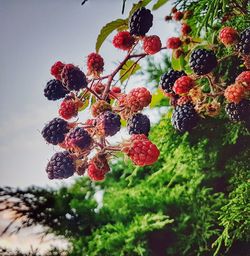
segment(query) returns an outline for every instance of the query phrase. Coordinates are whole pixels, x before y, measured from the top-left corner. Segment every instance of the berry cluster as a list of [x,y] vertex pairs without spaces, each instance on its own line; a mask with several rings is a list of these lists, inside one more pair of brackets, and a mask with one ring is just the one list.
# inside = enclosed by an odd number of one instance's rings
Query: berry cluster
[[[233,55],[238,55],[238,57],[243,59],[246,71],[239,74],[236,78],[234,84],[227,85],[222,79],[218,80],[214,75],[215,70],[223,60],[218,60],[214,50],[204,46],[199,47],[189,35],[191,28],[184,22],[181,28],[181,37],[172,37],[167,40],[167,48],[174,50],[174,57],[179,59],[180,53],[190,59],[188,64],[193,73],[188,75],[182,70],[170,70],[162,75],[160,81],[160,87],[165,95],[170,98],[171,103],[174,108],[172,115],[172,124],[174,128],[181,132],[189,131],[197,125],[200,119],[207,116],[214,117],[224,113],[227,115],[229,119],[235,122],[242,122],[250,126],[250,73],[249,69],[250,49],[250,27],[240,33],[232,27],[225,27],[220,30],[218,38],[221,43],[227,47],[233,47]],[[172,15],[165,20],[173,19],[177,21],[184,21],[186,17],[186,12],[179,12],[176,8],[172,8]],[[186,49],[182,48],[185,44],[190,44]],[[207,81],[204,84],[204,77]],[[224,112],[222,110],[224,105]]]
[[[156,35],[146,35],[153,23],[153,16],[148,9],[141,7],[134,12],[128,23],[129,31],[121,31],[117,33],[113,39],[113,45],[117,48],[128,52],[124,60],[111,74],[105,76],[101,76],[104,69],[104,59],[99,53],[90,53],[87,57],[87,61],[86,66],[87,70],[86,74],[76,66],[72,64],[68,64],[58,61],[51,67],[51,75],[55,77],[48,82],[44,90],[44,94],[47,99],[54,101],[62,99],[58,112],[60,117],[55,118],[46,124],[42,131],[42,135],[46,142],[63,148],[63,151],[55,153],[50,160],[46,169],[49,179],[64,179],[69,177],[76,173],[79,175],[87,174],[93,181],[101,181],[110,170],[108,162],[112,156],[116,151],[120,151],[128,155],[134,164],[141,166],[150,165],[157,161],[159,155],[159,151],[156,146],[148,139],[150,128],[150,119],[140,111],[149,106],[153,95],[144,87],[136,87],[126,94],[119,87],[115,86],[114,78],[128,60],[134,58],[138,61],[143,57],[157,53],[162,49],[161,39]],[[108,138],[115,135],[121,130],[121,119],[127,122],[127,128],[130,138],[117,145],[110,146]],[[85,110],[91,112],[92,117],[85,122],[80,122],[78,116],[79,112]],[[135,54],[133,50],[141,40],[143,52],[140,54]]]

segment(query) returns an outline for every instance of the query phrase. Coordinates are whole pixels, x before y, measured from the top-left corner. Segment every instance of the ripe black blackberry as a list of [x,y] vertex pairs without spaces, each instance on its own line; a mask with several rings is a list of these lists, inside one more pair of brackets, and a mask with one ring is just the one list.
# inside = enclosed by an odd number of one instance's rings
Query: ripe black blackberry
[[213,51],[204,49],[196,49],[192,51],[190,58],[190,66],[194,73],[198,75],[204,75],[210,73],[217,65],[217,59]]
[[78,91],[82,88],[86,88],[87,86],[87,80],[85,74],[77,67],[72,64],[68,64],[64,66],[64,67],[61,74],[63,84],[64,84],[69,91],[73,90]]
[[75,171],[75,166],[73,158],[70,154],[69,152],[65,151],[61,152],[58,152],[54,154],[48,163],[46,169],[47,174],[49,179],[65,179],[73,175]]
[[52,100],[54,101],[63,98],[68,92],[68,91],[59,80],[53,79],[49,81],[48,82],[45,88],[44,89],[44,95],[48,100]]
[[145,134],[147,137],[150,130],[150,121],[148,117],[147,116],[140,113],[138,113],[129,118],[127,125],[127,127],[129,134]]
[[175,129],[176,129],[181,132],[189,131],[196,126],[199,119],[199,117],[196,111],[195,112],[194,106],[192,103],[188,102],[188,103],[181,105],[182,106],[177,105],[173,112],[171,122]]
[[63,142],[65,137],[65,134],[69,131],[68,124],[66,121],[60,118],[54,118],[47,124],[46,124],[41,133],[42,133],[43,138],[49,143],[56,145]]
[[225,110],[230,120],[234,122],[244,122],[250,125],[250,100],[242,99],[238,104],[234,103],[228,103],[225,108]]
[[92,142],[92,139],[88,132],[81,127],[77,127],[70,131],[70,132],[66,137],[66,142],[69,146],[74,148],[76,147],[81,149],[81,150],[89,148]]
[[98,134],[101,136],[112,136],[118,132],[120,130],[121,126],[120,116],[117,114],[110,111],[106,111],[97,116],[97,121],[96,126],[97,130],[97,134]]
[[250,54],[250,28],[245,29],[242,33],[241,31],[239,43],[236,46],[237,50],[241,53],[246,55]]
[[183,76],[184,76],[188,75],[183,71],[176,71],[172,69],[169,72],[165,73],[161,76],[160,83],[161,88],[167,93],[174,93],[172,89],[174,84],[177,79]]
[[149,30],[152,27],[153,23],[153,15],[152,15],[150,10],[146,9],[145,7],[141,7],[134,12],[129,21],[129,27],[131,36],[132,35],[140,36],[144,36]]

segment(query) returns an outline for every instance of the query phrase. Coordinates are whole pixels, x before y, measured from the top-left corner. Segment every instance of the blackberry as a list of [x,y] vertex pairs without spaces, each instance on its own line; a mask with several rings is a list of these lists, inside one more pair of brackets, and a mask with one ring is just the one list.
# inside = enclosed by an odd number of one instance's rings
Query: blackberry
[[92,139],[88,132],[81,127],[76,127],[67,135],[65,141],[66,139],[66,144],[70,146],[68,147],[76,147],[82,149],[88,149],[90,146],[92,142]]
[[64,67],[61,74],[63,84],[64,84],[69,91],[74,90],[78,91],[79,90],[82,88],[86,88],[87,86],[87,80],[85,74],[77,67],[72,64],[68,64],[64,66]]
[[217,65],[217,60],[215,55],[213,51],[204,49],[196,49],[192,51],[190,58],[190,66],[194,73],[198,75],[202,75],[210,73]]
[[54,101],[63,98],[69,92],[63,86],[63,85],[59,80],[53,79],[49,81],[48,82],[45,88],[44,89],[44,95],[48,100],[52,100]]
[[140,36],[144,36],[149,30],[152,27],[153,23],[153,15],[152,15],[150,10],[146,9],[145,7],[141,7],[134,12],[129,21],[129,27],[131,36],[132,35]]
[[183,71],[176,71],[172,69],[167,73],[165,73],[161,76],[160,83],[161,88],[167,93],[174,93],[173,90],[173,86],[176,80],[181,77],[188,75]]
[[174,128],[181,132],[189,131],[196,126],[196,125],[198,121],[199,117],[197,113],[194,108],[194,106],[193,104],[189,102],[180,106],[178,104],[176,107],[173,112],[171,121]]
[[43,138],[49,143],[56,145],[64,141],[65,135],[69,130],[68,127],[68,123],[64,120],[60,118],[55,118],[49,122],[43,129],[41,133],[42,133]]
[[118,132],[120,130],[121,126],[120,116],[117,114],[110,111],[106,111],[102,113],[97,117],[97,126],[96,124],[97,129],[97,133],[101,136],[112,136]]
[[127,125],[128,131],[130,135],[133,134],[143,134],[147,136],[150,130],[150,121],[148,117],[147,116],[140,113],[138,113],[129,118]]
[[236,45],[236,49],[241,53],[246,55],[250,54],[250,28],[245,29],[242,33],[241,31],[239,43]]
[[246,122],[249,126],[250,122],[250,114],[249,116],[250,110],[250,100],[242,99],[238,104],[236,103],[228,103],[225,108],[225,110],[230,120],[234,122]]
[[69,152],[65,151],[61,152],[58,152],[54,154],[48,163],[46,169],[47,174],[49,179],[65,179],[73,175],[75,171],[75,166],[74,161],[72,157]]

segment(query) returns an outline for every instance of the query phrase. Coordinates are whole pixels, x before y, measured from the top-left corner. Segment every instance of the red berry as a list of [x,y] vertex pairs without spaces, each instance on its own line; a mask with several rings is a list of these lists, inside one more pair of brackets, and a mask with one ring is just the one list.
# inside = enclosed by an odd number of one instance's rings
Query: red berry
[[67,100],[64,100],[61,104],[59,110],[59,115],[65,119],[69,119],[73,117],[77,116],[78,112],[78,103],[71,99]]
[[238,39],[239,39],[239,35],[237,31],[234,28],[230,27],[225,27],[221,29],[219,35],[219,39],[225,46],[230,45],[237,43]]
[[177,21],[180,21],[183,17],[184,13],[183,15],[183,12],[178,11],[174,13],[173,14],[173,19]]
[[61,81],[62,80],[61,73],[65,64],[60,61],[57,61],[51,68],[51,75],[53,75],[56,79]]
[[187,102],[192,102],[192,98],[189,96],[184,96],[180,97],[177,101],[177,105],[181,106],[182,105],[189,103]]
[[110,168],[108,164],[108,162],[105,156],[106,155],[101,155],[99,154],[94,157],[94,158],[90,160],[88,167],[88,176],[94,181],[100,181],[104,180],[105,176],[106,173],[109,172]]
[[167,42],[167,48],[171,49],[175,49],[179,48],[182,44],[182,40],[181,42],[180,38],[176,37],[172,37],[168,39]]
[[90,75],[99,76],[103,71],[104,65],[104,61],[100,54],[94,53],[92,53],[87,56],[87,61],[88,75]]
[[145,107],[146,107],[150,104],[152,97],[149,91],[144,87],[139,87],[131,90],[126,97],[125,103],[126,107],[130,108],[133,113],[141,110]]
[[121,88],[115,86],[113,87],[112,88],[109,93],[109,97],[112,99],[117,99],[119,96],[121,92]]
[[183,76],[179,78],[175,81],[173,88],[173,91],[177,94],[183,94],[188,93],[191,88],[195,85],[194,80],[187,76]]
[[237,77],[235,81],[237,82],[235,83],[238,83],[246,87],[247,90],[250,90],[250,71],[245,71],[243,72]]
[[121,88],[116,86],[115,86],[113,87],[112,87],[111,91],[114,93],[121,93]]
[[132,135],[129,141],[124,143],[122,150],[124,152],[128,155],[135,164],[141,166],[150,165],[156,162],[157,161],[160,154],[160,152],[156,146],[156,145],[151,142],[144,134],[134,134],[136,135]]
[[153,36],[148,36],[144,37],[143,42],[143,48],[145,52],[146,53],[150,55],[152,55],[160,51],[162,45],[161,42],[160,38],[156,35],[151,35]]
[[120,31],[122,32],[118,32],[113,39],[113,42],[112,42],[115,47],[122,50],[129,50],[133,45],[135,41],[134,37],[127,31]]
[[93,84],[93,89],[96,93],[100,95],[101,94],[102,94],[105,88],[105,85],[103,84],[99,81],[97,83]]
[[191,28],[188,24],[184,23],[183,25],[182,23],[181,31],[182,35],[186,36],[187,35],[191,32]]
[[234,84],[227,87],[224,93],[225,98],[229,101],[227,102],[239,103],[244,96],[246,89],[245,87],[239,84]]

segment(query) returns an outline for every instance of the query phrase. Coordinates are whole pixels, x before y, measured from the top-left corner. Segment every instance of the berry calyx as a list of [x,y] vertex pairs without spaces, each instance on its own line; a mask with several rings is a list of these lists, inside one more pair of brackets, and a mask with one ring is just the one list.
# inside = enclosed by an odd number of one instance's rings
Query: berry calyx
[[134,37],[127,31],[120,31],[122,32],[118,32],[114,37],[112,42],[114,46],[115,47],[119,49],[127,51],[128,50],[132,47],[135,41]]
[[188,93],[191,88],[194,87],[195,83],[193,79],[188,76],[183,76],[179,78],[175,81],[173,88],[173,90],[176,94],[180,94],[179,95]]
[[219,39],[225,46],[232,45],[238,42],[239,36],[238,32],[233,28],[231,27],[225,27],[221,29],[219,35]]
[[59,110],[59,115],[63,118],[67,120],[73,117],[76,117],[78,113],[78,104],[75,100],[71,99],[65,99],[61,104]]
[[245,71],[243,72],[236,78],[235,82],[240,84],[246,87],[247,90],[250,90],[250,71]]
[[98,54],[93,52],[87,56],[87,61],[88,75],[94,75],[92,76],[97,77],[103,72],[104,66],[104,61],[102,57]]
[[72,64],[66,64],[63,69],[61,75],[63,84],[64,84],[69,91],[76,90],[74,91],[78,91],[82,88],[86,88],[87,86],[87,82],[85,74],[77,67]]
[[108,162],[105,155],[99,154],[98,153],[95,157],[90,160],[87,173],[91,180],[96,181],[100,181],[104,180],[106,173],[108,173],[110,170],[110,166],[109,168]]
[[229,86],[228,86],[225,91],[224,94],[225,97],[228,101],[229,102],[239,103],[242,99],[244,96],[246,89],[245,87],[239,84],[234,84]]
[[63,85],[59,80],[53,79],[49,81],[48,81],[45,88],[44,89],[44,95],[48,100],[52,100],[54,101],[63,98],[69,92]]
[[127,127],[129,134],[143,134],[147,136],[150,130],[150,121],[148,117],[147,116],[140,113],[138,113],[129,118],[127,123]]
[[92,105],[91,112],[94,117],[96,117],[100,114],[106,111],[112,111],[112,108],[110,104],[103,100],[100,100],[96,102]]
[[169,49],[175,49],[179,48],[182,44],[182,42],[179,37],[172,37],[168,39],[167,42],[166,47]]
[[60,61],[57,61],[56,63],[52,65],[51,70],[51,75],[53,75],[56,79],[60,81],[62,80],[61,73],[65,64]]
[[161,42],[160,38],[156,35],[151,35],[153,36],[148,36],[144,37],[143,42],[143,48],[145,52],[146,53],[150,55],[152,55],[160,51],[162,45]]
[[47,174],[49,179],[65,179],[71,177],[74,173],[76,169],[75,170],[75,165],[73,157],[71,156],[69,152],[65,151],[61,152],[58,152],[54,154],[48,163],[46,169]]
[[157,161],[160,154],[160,152],[156,146],[156,145],[151,142],[144,134],[136,134],[132,135],[129,141],[125,142],[122,148],[122,151],[128,155],[133,162],[135,164],[141,166],[151,165]]

